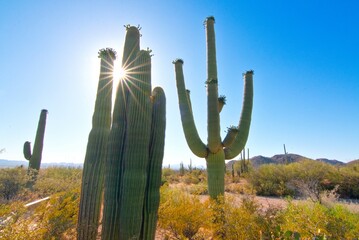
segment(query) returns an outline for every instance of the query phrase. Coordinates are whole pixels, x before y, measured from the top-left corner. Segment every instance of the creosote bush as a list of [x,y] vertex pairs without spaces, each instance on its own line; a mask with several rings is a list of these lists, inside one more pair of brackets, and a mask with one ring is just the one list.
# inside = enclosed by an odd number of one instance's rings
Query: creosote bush
[[201,202],[198,197],[186,194],[179,190],[173,190],[165,186],[161,190],[161,201],[159,209],[159,213],[158,226],[163,230],[163,234],[166,235],[172,239],[195,239],[201,236],[200,229],[207,228],[209,227],[211,216],[208,210],[208,202]]
[[8,168],[0,169],[0,201],[8,201],[13,199],[19,195],[25,190],[26,184],[28,180],[29,179],[27,174],[26,173],[26,169],[22,167],[18,167],[16,168]]
[[81,186],[81,182],[82,168],[56,167],[49,167],[51,168],[41,169],[38,175],[37,181],[34,187],[34,191],[41,197],[46,197],[50,195],[58,193],[67,191],[71,191],[77,189]]
[[314,160],[306,160],[286,165],[278,164],[280,165],[268,164],[262,165],[257,169],[250,172],[248,179],[258,194],[258,195],[269,196],[296,196],[304,198],[308,198],[314,201],[321,202],[321,193],[326,190],[332,190],[339,183],[341,178],[340,173],[334,166]]
[[359,215],[351,212],[342,206],[338,205],[329,208],[318,203],[304,202],[296,204],[289,202],[289,205],[280,214],[284,221],[282,223],[280,228],[284,231],[291,231],[299,233],[303,239],[355,239],[355,237],[359,236]]
[[6,206],[0,205],[0,215],[5,217],[0,219],[2,223],[0,225],[0,239],[14,239],[18,240],[39,239],[76,239],[75,229],[77,221],[77,216],[79,201],[79,187],[78,189],[59,193],[52,196],[49,201],[43,202],[33,209],[29,209],[25,207],[23,202],[15,202]]

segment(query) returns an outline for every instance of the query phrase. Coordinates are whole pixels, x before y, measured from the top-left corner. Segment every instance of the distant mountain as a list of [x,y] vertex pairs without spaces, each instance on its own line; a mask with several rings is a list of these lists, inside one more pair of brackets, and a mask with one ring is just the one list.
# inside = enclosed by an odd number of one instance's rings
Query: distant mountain
[[[292,163],[301,161],[309,159],[315,161],[314,159],[312,159],[296,154],[278,154],[271,157],[266,157],[261,155],[250,158],[251,165],[255,168],[256,168],[264,164],[281,164]],[[342,162],[337,160],[331,160],[324,158],[318,158],[320,159],[316,159],[316,161],[319,161],[324,162],[328,164],[335,165],[344,165],[346,164]],[[227,169],[231,169],[233,164],[238,160],[230,160],[226,165]]]
[[359,164],[359,159],[355,160],[354,160],[347,163],[346,165],[354,165]]
[[[0,159],[0,168],[11,168],[21,166],[28,166],[28,161],[14,160],[8,160]],[[84,165],[81,163],[68,163],[64,162],[56,163],[45,163],[47,162],[41,163],[41,165],[42,168],[53,167],[72,167],[76,168],[81,167]]]
[[332,160],[324,158],[320,158],[315,160],[319,161],[333,165],[340,166],[344,165],[346,164],[342,162],[337,160]]
[[263,164],[277,164],[278,162],[271,158],[259,155],[260,156],[256,156],[252,158],[250,158],[250,161],[253,167],[258,167]]
[[12,160],[8,160],[0,159],[0,168],[16,167],[21,166],[21,165],[26,166],[28,165],[28,161]]
[[278,163],[282,163],[284,164],[298,162],[303,160],[310,159],[297,154],[293,154],[287,153],[289,154],[281,154],[275,155],[271,158]]

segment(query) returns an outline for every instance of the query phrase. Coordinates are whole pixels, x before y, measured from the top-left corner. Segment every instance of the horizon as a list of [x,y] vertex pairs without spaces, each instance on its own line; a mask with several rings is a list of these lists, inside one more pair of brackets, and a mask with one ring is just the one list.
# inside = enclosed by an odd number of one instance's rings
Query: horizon
[[174,164],[182,162],[187,165],[191,158],[194,165],[205,165],[205,160],[197,158],[188,147],[182,130],[172,61],[177,58],[183,59],[186,87],[191,90],[192,106],[199,134],[204,143],[207,137],[206,108],[206,43],[203,22],[206,17],[215,16],[216,45],[219,86],[219,94],[227,96],[227,102],[221,114],[221,131],[223,139],[227,127],[238,123],[242,107],[243,88],[242,73],[250,69],[254,69],[254,100],[251,127],[246,147],[250,149],[250,156],[271,156],[283,152],[283,143],[289,152],[316,159],[321,158],[334,159],[344,162],[359,159],[359,150],[357,142],[359,110],[357,106],[359,102],[359,33],[355,27],[359,25],[358,2],[310,1],[293,2],[277,1],[269,3],[264,1],[239,2],[234,0],[209,2],[184,0],[179,2],[159,0],[149,2],[141,0],[136,2],[106,1],[89,3],[84,1],[53,3],[45,1],[28,2],[24,1],[5,1],[0,3],[0,29],[4,36],[0,39],[1,65],[0,78],[1,82],[0,99],[2,114],[0,133],[0,158],[23,160],[23,145],[25,141],[34,141],[41,108],[48,110],[42,162],[46,163],[57,162],[83,163],[94,108],[100,65],[97,53],[99,49],[110,47],[116,50],[119,56],[114,68],[120,65],[125,34],[124,24],[141,25],[141,47],[153,49],[152,66],[152,86],[163,86],[167,99],[167,121],[165,150],[163,165]]

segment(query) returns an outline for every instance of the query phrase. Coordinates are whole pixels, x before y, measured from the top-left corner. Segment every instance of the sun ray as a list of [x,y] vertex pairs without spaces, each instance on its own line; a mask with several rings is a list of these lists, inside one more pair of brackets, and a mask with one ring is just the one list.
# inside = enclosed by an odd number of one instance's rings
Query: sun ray
[[[127,102],[127,99],[132,98],[137,106],[141,105],[137,98],[139,91],[146,91],[145,95],[148,97],[148,101],[150,101],[151,93],[151,83],[145,78],[141,76],[145,75],[149,75],[150,79],[151,70],[150,72],[151,61],[147,61],[140,63],[136,63],[139,59],[143,53],[135,52],[136,48],[134,47],[126,58],[127,59],[122,59],[122,64],[115,64],[114,69],[114,76],[113,83],[114,81],[114,86],[117,90],[114,94],[113,100],[116,101],[115,99],[119,97],[123,97],[126,102]],[[122,106],[126,108],[128,107],[128,103],[126,103]],[[121,83],[121,93],[118,91]]]

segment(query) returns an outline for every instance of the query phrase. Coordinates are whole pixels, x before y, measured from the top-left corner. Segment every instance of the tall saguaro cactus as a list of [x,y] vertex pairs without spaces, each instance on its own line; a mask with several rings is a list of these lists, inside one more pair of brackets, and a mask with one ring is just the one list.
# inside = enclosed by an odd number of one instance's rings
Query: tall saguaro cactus
[[92,128],[89,135],[85,159],[82,179],[81,194],[78,221],[78,235],[77,239],[89,240],[96,239],[98,229],[102,196],[103,192],[104,171],[104,167],[107,147],[107,143],[111,125],[112,92],[113,80],[113,73],[114,61],[116,57],[116,53],[113,49],[108,48],[99,50],[99,58],[101,58],[101,63],[99,80],[94,112],[92,120]]
[[24,156],[29,162],[29,169],[33,169],[38,171],[40,168],[42,156],[44,137],[46,124],[46,120],[48,111],[45,109],[43,109],[40,114],[37,131],[34,145],[32,153],[31,150],[31,146],[30,142],[26,141],[24,144],[23,150]]
[[207,79],[206,83],[207,91],[207,123],[208,139],[207,146],[203,143],[198,134],[194,121],[189,92],[185,87],[183,71],[183,60],[179,59],[174,61],[179,104],[181,115],[182,124],[186,140],[192,152],[197,156],[206,159],[208,176],[208,190],[211,198],[216,198],[220,195],[224,194],[225,159],[231,159],[238,155],[244,147],[248,137],[251,119],[253,100],[253,71],[247,71],[244,75],[244,98],[241,116],[238,126],[228,128],[227,136],[222,140],[220,134],[220,112],[225,102],[224,96],[218,96],[218,84],[214,27],[215,17],[208,17],[205,22],[207,42]]
[[123,54],[122,65],[127,73],[126,77],[120,81],[117,91],[113,114],[113,120],[108,142],[105,179],[104,208],[102,230],[102,239],[154,239],[157,219],[157,212],[159,204],[159,189],[161,181],[161,171],[164,147],[165,127],[165,96],[162,88],[156,87],[151,93],[151,59],[150,50],[140,50],[140,35],[138,27],[126,26],[127,30]]

